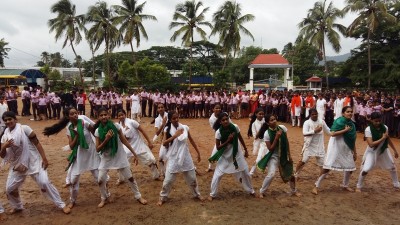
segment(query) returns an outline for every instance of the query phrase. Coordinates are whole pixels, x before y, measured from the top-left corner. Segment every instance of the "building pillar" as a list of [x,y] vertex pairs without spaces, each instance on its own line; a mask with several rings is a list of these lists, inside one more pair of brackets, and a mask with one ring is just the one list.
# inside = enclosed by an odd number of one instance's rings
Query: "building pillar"
[[253,91],[254,87],[253,81],[254,75],[254,68],[250,68],[250,80],[249,81],[250,91]]

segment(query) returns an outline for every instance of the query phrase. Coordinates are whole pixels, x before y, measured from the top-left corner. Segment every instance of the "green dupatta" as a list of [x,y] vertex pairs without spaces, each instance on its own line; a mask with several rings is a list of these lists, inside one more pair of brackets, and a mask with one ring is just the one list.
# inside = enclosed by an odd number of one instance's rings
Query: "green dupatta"
[[272,144],[278,130],[282,130],[282,133],[279,139],[278,143],[273,150],[268,152],[257,164],[257,168],[264,172],[274,152],[278,152],[279,158],[279,169],[280,175],[282,179],[284,182],[288,182],[291,178],[293,175],[293,162],[291,161],[289,145],[286,133],[283,130],[279,125],[276,129],[271,129],[270,127],[267,131],[269,135]]
[[353,151],[355,146],[356,136],[356,129],[354,124],[351,119],[348,119],[342,116],[335,120],[331,128],[331,131],[339,131],[345,129],[346,124],[347,125],[351,127],[350,130],[343,134],[344,140],[344,141],[349,148]]
[[[83,124],[83,120],[79,119],[78,119],[77,123],[77,127],[78,139],[72,150],[72,152],[68,157],[69,164],[65,170],[66,172],[74,162],[76,159],[79,145],[80,147],[84,149],[88,149],[89,147],[87,142],[86,141],[84,134]],[[69,132],[70,130],[70,135],[73,140],[75,137],[75,132],[73,131],[75,128],[72,122],[68,128]]]
[[[385,125],[381,124],[380,125],[379,129],[378,129],[372,125],[369,126],[371,131],[372,136],[372,140],[375,141],[380,140],[378,139],[382,138],[383,134],[386,133],[386,129]],[[382,154],[388,147],[388,139],[385,139],[384,143],[383,141],[383,144],[380,149],[380,154]]]
[[[221,126],[219,129],[220,135],[221,133],[221,138],[220,142],[223,143],[227,140],[230,134],[234,133],[234,137],[231,144],[232,144],[233,148],[233,163],[235,167],[235,169],[238,169],[238,164],[236,160],[236,156],[238,152],[238,133],[236,127],[231,122],[228,127],[224,128],[226,127]],[[219,149],[218,150],[215,154],[208,159],[210,163],[213,163],[218,161],[223,154],[226,149],[226,146]]]
[[113,157],[116,153],[118,149],[118,131],[116,127],[113,123],[112,121],[108,120],[106,124],[104,126],[101,122],[98,128],[98,132],[100,141],[104,142],[107,133],[108,133],[109,130],[112,130],[114,134],[111,138],[101,150],[100,153],[103,154],[107,149],[111,149],[110,155]]

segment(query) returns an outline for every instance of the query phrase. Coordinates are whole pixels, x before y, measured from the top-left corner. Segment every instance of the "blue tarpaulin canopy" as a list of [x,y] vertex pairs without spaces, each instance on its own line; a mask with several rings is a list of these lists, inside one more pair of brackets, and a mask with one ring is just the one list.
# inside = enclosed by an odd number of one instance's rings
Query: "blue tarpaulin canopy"
[[36,83],[36,79],[39,78],[43,78],[47,76],[42,72],[40,70],[34,69],[27,69],[29,70],[25,70],[19,75],[22,75],[26,77],[28,81],[28,83]]

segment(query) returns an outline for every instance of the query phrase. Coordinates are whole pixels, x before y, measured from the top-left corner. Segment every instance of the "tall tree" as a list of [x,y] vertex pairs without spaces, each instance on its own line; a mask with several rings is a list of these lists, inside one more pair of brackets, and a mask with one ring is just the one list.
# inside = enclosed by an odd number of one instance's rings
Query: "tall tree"
[[325,38],[328,42],[333,47],[334,51],[338,53],[341,48],[340,41],[340,37],[338,31],[344,35],[346,34],[346,27],[342,25],[334,22],[339,18],[343,18],[344,15],[342,11],[334,7],[332,1],[327,5],[325,0],[324,1],[316,2],[313,8],[308,10],[307,17],[302,20],[298,25],[300,29],[299,36],[303,37],[305,41],[315,46],[320,50],[320,54],[323,56],[325,67],[326,80],[327,84],[327,89],[329,88],[328,75],[328,69],[326,61],[326,49]]
[[237,52],[240,50],[241,32],[250,37],[251,37],[254,42],[254,38],[250,31],[243,26],[244,23],[255,20],[255,16],[251,14],[246,14],[242,16],[242,12],[241,5],[238,3],[230,1],[226,1],[213,16],[214,27],[211,33],[211,35],[219,34],[219,40],[218,44],[220,45],[225,56],[225,61],[223,66],[223,70],[225,68],[227,60],[231,52],[233,52],[233,57],[235,57]]
[[10,50],[11,49],[6,47],[6,45],[8,45],[8,43],[7,41],[6,43],[3,37],[1,40],[0,38],[0,67],[4,67],[4,58],[7,58],[8,54],[8,53]]
[[45,51],[41,53],[41,61],[46,65],[48,65],[50,61],[50,54],[46,51]]
[[[65,39],[63,44],[63,48],[69,43],[74,53],[75,57],[78,56],[76,52],[74,47],[74,43],[79,44],[82,39],[80,31],[84,31],[84,15],[76,15],[76,5],[72,4],[70,0],[61,0],[51,6],[51,13],[57,13],[57,17],[49,20],[48,23],[51,32],[55,31],[55,37],[56,41],[64,36]],[[81,65],[80,63],[77,65],[79,70],[81,82],[83,85],[83,75],[81,69]]]
[[194,40],[194,30],[198,33],[202,39],[202,40],[206,40],[206,32],[199,26],[206,26],[212,29],[212,25],[205,20],[205,13],[209,10],[209,6],[205,8],[200,11],[200,9],[204,4],[200,1],[197,2],[194,0],[188,1],[176,5],[175,12],[173,16],[173,21],[169,24],[169,29],[178,28],[174,33],[170,39],[172,42],[176,40],[177,37],[182,35],[182,45],[190,47],[190,61],[189,84],[189,88],[191,88],[192,64],[193,56],[192,47]]
[[367,42],[368,54],[368,89],[370,89],[371,85],[371,36],[379,26],[383,23],[395,23],[397,18],[387,12],[386,1],[372,0],[346,0],[346,6],[344,9],[345,12],[357,12],[358,16],[350,25],[347,30],[350,37],[357,31],[367,28],[367,35],[366,39],[363,39]]
[[[118,5],[113,6],[117,14],[114,18],[114,24],[121,24],[119,31],[124,35],[123,40],[123,44],[129,44],[131,48],[132,53],[133,63],[137,62],[136,61],[135,55],[132,42],[135,38],[136,42],[136,47],[140,47],[141,35],[148,41],[148,36],[144,26],[142,22],[145,20],[150,20],[157,21],[156,17],[152,15],[142,14],[144,7],[146,3],[138,4],[136,0],[122,0],[122,6]],[[138,79],[138,74],[136,69],[135,73],[136,75],[136,79]]]
[[106,65],[106,79],[109,85],[111,80],[110,59],[110,52],[116,47],[120,45],[122,38],[122,36],[116,26],[112,22],[114,15],[114,13],[112,9],[108,7],[107,2],[101,1],[92,6],[89,7],[88,12],[86,16],[86,22],[93,23],[92,27],[88,31],[88,36],[91,37],[95,47],[94,49],[97,50],[104,41],[105,45]]

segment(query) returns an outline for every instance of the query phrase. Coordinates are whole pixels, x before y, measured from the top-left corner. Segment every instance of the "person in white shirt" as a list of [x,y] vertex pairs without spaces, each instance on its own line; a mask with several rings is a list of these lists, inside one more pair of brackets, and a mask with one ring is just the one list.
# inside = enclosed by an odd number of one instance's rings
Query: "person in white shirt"
[[315,157],[318,165],[321,170],[324,163],[325,150],[324,143],[324,133],[330,135],[330,128],[326,125],[325,121],[319,118],[319,114],[316,109],[313,108],[309,110],[310,118],[304,122],[303,127],[303,131],[304,141],[303,148],[301,154],[302,158],[297,164],[296,168],[295,177],[298,178],[300,172],[308,161],[310,157]]
[[325,119],[326,107],[327,103],[325,99],[324,99],[322,94],[320,92],[318,95],[318,98],[316,102],[316,107],[318,114],[318,118],[319,120],[323,120]]
[[5,100],[5,97],[4,96],[0,96],[0,134],[2,134],[6,127],[6,126],[2,118],[2,116],[4,112],[9,111],[8,106],[8,105]]
[[340,94],[339,92],[338,97],[334,102],[333,108],[334,112],[334,120],[335,120],[340,117],[342,116],[342,109],[344,105],[343,106],[344,100],[341,92]]

